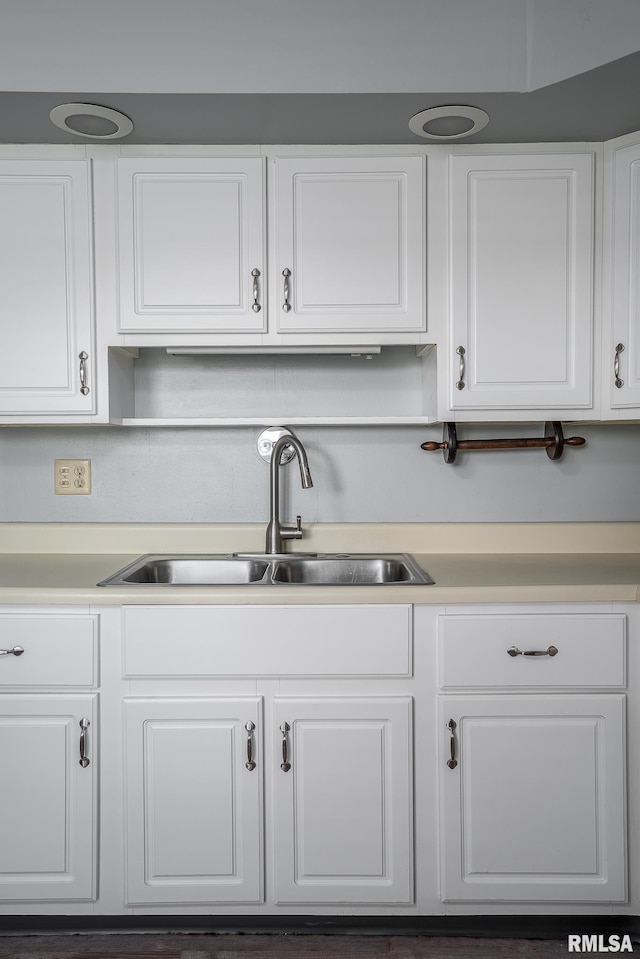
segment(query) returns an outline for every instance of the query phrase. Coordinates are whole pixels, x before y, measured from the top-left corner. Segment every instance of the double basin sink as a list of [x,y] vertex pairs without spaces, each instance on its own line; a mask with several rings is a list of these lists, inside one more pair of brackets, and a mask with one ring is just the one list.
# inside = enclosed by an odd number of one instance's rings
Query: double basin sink
[[304,585],[333,586],[392,585],[430,585],[435,581],[407,554],[335,554],[238,555],[145,555],[96,585],[101,586],[151,585],[156,586]]

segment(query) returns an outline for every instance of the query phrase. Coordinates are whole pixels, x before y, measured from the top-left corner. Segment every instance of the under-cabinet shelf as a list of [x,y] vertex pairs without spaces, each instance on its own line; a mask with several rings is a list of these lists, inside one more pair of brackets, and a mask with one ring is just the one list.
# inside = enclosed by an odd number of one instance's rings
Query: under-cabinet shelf
[[353,426],[363,426],[428,425],[436,422],[435,417],[423,416],[377,416],[341,417],[319,416],[315,417],[271,415],[263,414],[259,417],[226,418],[220,417],[184,417],[180,418],[160,417],[124,417],[120,420],[112,419],[111,424],[132,427],[220,427],[320,425]]
[[322,425],[351,426],[384,425],[427,425],[436,422],[435,351],[421,347],[392,345],[372,355],[283,354],[169,355],[164,349],[141,349],[138,356],[114,357],[112,375],[117,371],[118,383],[109,391],[118,401],[111,404],[110,423],[127,427],[216,427]]

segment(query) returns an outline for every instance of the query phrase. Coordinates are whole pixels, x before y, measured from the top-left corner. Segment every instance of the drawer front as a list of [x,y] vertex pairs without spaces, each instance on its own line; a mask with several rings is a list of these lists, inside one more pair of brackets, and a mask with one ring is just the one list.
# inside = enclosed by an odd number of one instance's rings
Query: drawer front
[[[98,633],[98,615],[42,613],[14,614],[0,614],[0,650],[9,650],[0,654],[0,687],[29,686],[63,687],[70,686],[92,686],[96,681],[96,648]],[[16,648],[25,650],[19,656],[12,652]]]
[[302,676],[403,676],[412,675],[411,638],[412,610],[410,605],[344,606],[156,607],[127,607],[123,608],[124,630],[124,675],[128,677],[160,676],[164,677],[249,675]]
[[[625,684],[625,647],[626,617],[621,614],[538,614],[524,615],[442,616],[439,620],[439,674],[441,687],[509,686],[577,687],[582,686],[617,687]],[[531,652],[543,655],[523,655]]]

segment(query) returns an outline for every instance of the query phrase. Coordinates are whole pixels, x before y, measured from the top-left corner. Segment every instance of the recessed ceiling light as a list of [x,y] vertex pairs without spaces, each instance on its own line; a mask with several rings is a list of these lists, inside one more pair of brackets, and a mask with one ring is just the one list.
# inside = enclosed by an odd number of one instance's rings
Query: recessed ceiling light
[[484,110],[474,107],[457,105],[428,108],[414,115],[409,122],[410,131],[423,138],[439,141],[448,141],[470,136],[482,130],[489,122],[489,116]]
[[118,111],[103,106],[84,103],[65,103],[54,107],[49,114],[51,120],[57,127],[75,135],[90,139],[103,140],[119,139],[128,135],[133,129],[133,123],[128,117]]

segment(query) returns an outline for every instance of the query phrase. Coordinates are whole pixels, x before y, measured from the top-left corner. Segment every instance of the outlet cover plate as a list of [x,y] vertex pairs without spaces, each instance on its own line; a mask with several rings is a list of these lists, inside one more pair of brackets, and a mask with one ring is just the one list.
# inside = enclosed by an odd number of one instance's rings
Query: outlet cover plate
[[89,495],[91,491],[91,459],[55,459],[54,464],[54,494],[59,495]]

